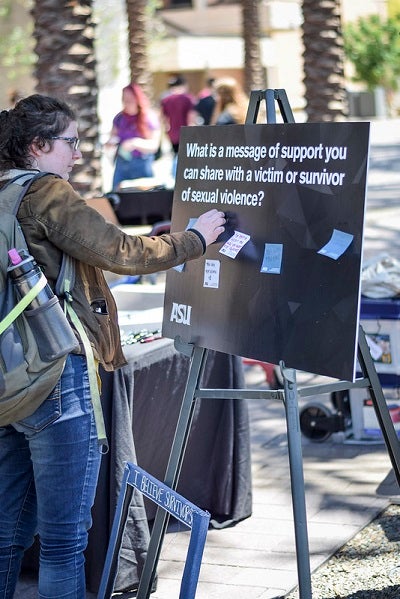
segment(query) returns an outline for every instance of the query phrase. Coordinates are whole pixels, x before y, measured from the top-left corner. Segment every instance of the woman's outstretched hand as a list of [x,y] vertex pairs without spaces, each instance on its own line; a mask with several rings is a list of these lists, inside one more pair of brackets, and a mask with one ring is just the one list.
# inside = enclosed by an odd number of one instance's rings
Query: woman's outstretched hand
[[221,233],[225,231],[224,225],[226,221],[224,213],[215,209],[211,209],[200,216],[191,228],[196,229],[203,237],[207,246],[215,241]]

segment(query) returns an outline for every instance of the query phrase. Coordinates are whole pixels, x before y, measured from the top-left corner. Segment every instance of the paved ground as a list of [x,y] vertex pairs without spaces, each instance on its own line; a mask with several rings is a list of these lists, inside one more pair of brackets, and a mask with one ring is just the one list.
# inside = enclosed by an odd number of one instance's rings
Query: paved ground
[[[250,400],[249,405],[251,425],[253,491],[253,516],[231,528],[209,531],[198,586],[197,599],[279,599],[297,585],[297,569],[292,512],[286,429],[283,405],[278,401]],[[338,433],[323,443],[312,443],[303,437],[303,460],[306,491],[308,534],[310,550],[310,562],[312,571],[325,561],[342,545],[370,521],[393,500],[399,501],[397,485],[392,477],[390,463],[384,444],[355,441]],[[400,260],[399,206],[400,178],[399,168],[400,150],[400,120],[388,122],[375,121],[372,126],[372,140],[365,236],[365,257],[369,258],[385,251]],[[158,569],[159,581],[157,591],[151,596],[155,599],[174,599],[179,597],[179,588],[188,540],[188,532],[174,532],[166,536]],[[16,597],[20,599],[30,599],[36,596],[35,583],[21,581]],[[256,366],[246,371],[248,386],[265,385],[262,373]],[[298,386],[313,384],[316,377],[299,373]],[[323,396],[320,400],[330,405],[328,396]],[[300,407],[307,401],[301,400]]]
[[[250,403],[254,497],[252,517],[230,529],[209,531],[202,565],[197,595],[197,599],[277,599],[297,585],[297,566],[295,548],[286,434],[283,406],[274,402],[264,404],[253,399]],[[346,541],[371,520],[388,504],[388,496],[378,497],[375,490],[391,469],[384,445],[372,445],[347,443],[337,436],[319,445],[303,439],[303,455],[311,570],[315,569],[327,559]],[[159,587],[153,599],[171,599],[177,597],[186,533],[168,535],[163,550],[159,570]],[[248,373],[248,380],[257,375],[255,368],[253,373]]]
[[366,223],[364,240],[365,248],[364,255],[367,259],[382,252],[386,252],[400,260],[399,200],[400,196],[400,119],[391,121],[376,121],[371,124],[371,148],[368,181]]

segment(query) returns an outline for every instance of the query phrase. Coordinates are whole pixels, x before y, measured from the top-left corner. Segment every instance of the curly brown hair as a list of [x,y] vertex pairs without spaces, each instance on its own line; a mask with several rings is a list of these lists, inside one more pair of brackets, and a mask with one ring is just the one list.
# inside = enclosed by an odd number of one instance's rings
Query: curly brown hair
[[76,117],[74,111],[64,102],[56,98],[39,94],[34,94],[18,101],[13,109],[0,111],[0,173],[13,168],[32,169],[32,158],[30,154],[30,147],[34,141],[41,149],[47,143],[51,149],[53,142],[51,138],[63,132]]

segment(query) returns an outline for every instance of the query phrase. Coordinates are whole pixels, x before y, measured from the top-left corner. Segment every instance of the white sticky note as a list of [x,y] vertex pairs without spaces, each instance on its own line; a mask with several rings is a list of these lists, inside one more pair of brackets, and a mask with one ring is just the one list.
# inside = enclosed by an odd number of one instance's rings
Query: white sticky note
[[228,239],[228,240],[222,247],[219,251],[223,254],[229,257],[234,259],[245,244],[250,240],[250,236],[244,233],[238,232],[240,231],[235,231],[233,236]]
[[204,270],[204,279],[203,286],[210,288],[219,288],[220,266],[220,260],[206,260]]
[[320,254],[330,258],[336,260],[347,250],[353,240],[354,236],[348,233],[334,229],[331,237],[327,244],[321,248],[318,252]]

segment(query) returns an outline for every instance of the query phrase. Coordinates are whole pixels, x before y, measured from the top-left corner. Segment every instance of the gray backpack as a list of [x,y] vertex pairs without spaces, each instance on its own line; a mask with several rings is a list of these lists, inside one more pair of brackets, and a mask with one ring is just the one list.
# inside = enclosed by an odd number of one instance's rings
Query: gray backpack
[[[47,397],[55,386],[63,370],[67,354],[71,351],[71,347],[66,349],[65,354],[51,361],[41,359],[40,344],[42,340],[35,335],[31,326],[31,319],[27,318],[24,310],[27,306],[26,297],[18,301],[10,276],[6,273],[9,265],[8,250],[15,248],[20,252],[29,253],[25,238],[17,220],[16,215],[22,199],[32,182],[47,173],[36,174],[27,172],[7,183],[0,191],[0,364],[0,427],[22,419],[33,413]],[[62,286],[63,281],[58,280],[58,287]]]

